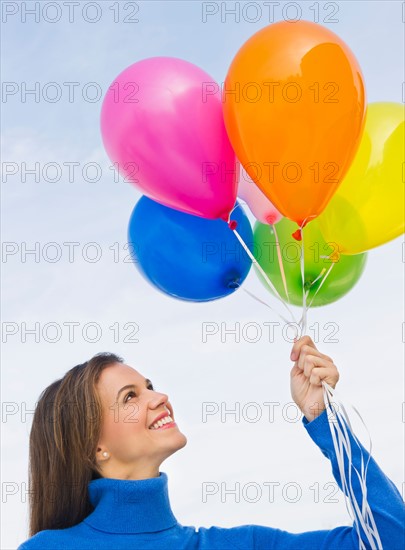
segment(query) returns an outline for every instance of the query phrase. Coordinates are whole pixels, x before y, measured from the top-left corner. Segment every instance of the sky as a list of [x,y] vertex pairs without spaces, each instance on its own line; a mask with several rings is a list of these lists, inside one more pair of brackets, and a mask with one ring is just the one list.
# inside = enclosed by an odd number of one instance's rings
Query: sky
[[[116,352],[169,396],[181,431],[189,438],[186,447],[168,459],[160,468],[169,475],[169,493],[174,514],[182,525],[227,527],[252,523],[298,532],[350,524],[341,491],[336,492],[330,465],[305,432],[289,391],[290,348],[279,318],[240,289],[226,298],[206,303],[191,303],[171,298],[152,287],[129,260],[126,246],[128,220],[141,193],[129,184],[115,178],[101,140],[99,122],[102,99],[108,86],[121,71],[136,61],[153,56],[174,56],[196,64],[221,83],[237,50],[256,30],[297,13],[304,20],[316,21],[338,34],[353,51],[363,71],[368,101],[403,101],[404,61],[404,3],[387,1],[273,3],[274,13],[263,2],[113,2],[108,0],[71,6],[66,3],[2,2],[2,149],[1,219],[2,241],[2,424],[1,452],[2,474],[2,549],[15,548],[27,538],[28,519],[27,494],[28,441],[33,408],[42,390],[66,371],[101,351]],[[372,438],[374,458],[403,493],[404,363],[404,237],[400,237],[369,252],[365,271],[356,286],[338,302],[309,310],[308,333],[322,352],[331,356],[340,371],[339,394],[360,412]],[[265,300],[272,300],[252,269],[243,286]],[[367,445],[367,433],[351,412],[351,417],[360,439]],[[223,493],[223,488],[239,487],[239,502]],[[264,483],[276,482],[274,499],[269,499]],[[255,500],[246,495],[251,482],[261,495]],[[218,327],[217,333],[203,338],[204,326]],[[74,178],[70,178],[66,163],[78,163]],[[203,498],[208,482],[219,491]],[[271,336],[266,328],[269,322],[279,323]],[[61,170],[57,177],[48,163],[57,163]],[[270,419],[265,403],[273,403],[274,414]],[[249,326],[257,330],[258,338],[249,337]],[[77,323],[73,337],[69,332],[69,323]],[[226,412],[237,407],[239,418]],[[224,331],[234,328],[241,338]],[[253,410],[259,411],[257,422],[252,420]],[[76,243],[70,257],[68,243]]]

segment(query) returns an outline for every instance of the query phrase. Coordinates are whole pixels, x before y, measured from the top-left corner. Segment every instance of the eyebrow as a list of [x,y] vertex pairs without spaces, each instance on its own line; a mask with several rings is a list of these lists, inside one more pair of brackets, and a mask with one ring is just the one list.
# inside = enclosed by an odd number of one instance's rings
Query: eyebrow
[[[120,395],[123,391],[127,389],[134,388],[136,389],[138,386],[134,384],[130,384],[121,388],[118,392],[116,398],[116,400],[117,402]],[[145,379],[145,387],[147,387],[149,385],[153,386],[152,382],[148,379]]]

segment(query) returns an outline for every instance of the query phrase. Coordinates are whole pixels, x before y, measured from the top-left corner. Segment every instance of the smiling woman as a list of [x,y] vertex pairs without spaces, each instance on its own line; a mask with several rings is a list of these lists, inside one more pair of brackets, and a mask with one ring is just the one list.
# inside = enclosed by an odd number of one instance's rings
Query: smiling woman
[[[82,521],[94,509],[86,494],[90,482],[99,478],[113,478],[119,480],[140,480],[159,476],[159,467],[163,460],[185,445],[187,441],[174,422],[166,424],[166,417],[174,417],[167,395],[155,391],[150,380],[143,378],[137,371],[123,363],[123,359],[115,354],[100,353],[84,364],[77,365],[43,391],[35,411],[30,437],[30,484],[31,492],[30,536],[44,530],[68,528]],[[160,427],[164,421],[165,427],[173,429],[163,431]]]
[[[168,490],[168,476],[159,469],[165,459],[186,445],[187,441],[174,420],[174,412],[166,394],[156,391],[151,382],[113,353],[99,353],[88,361],[69,370],[62,379],[55,381],[42,392],[35,411],[30,437],[30,537],[18,550],[42,549],[74,550],[107,549],[151,549],[163,548],[168,550],[261,549],[370,548],[402,549],[404,534],[404,506],[399,492],[370,456],[368,464],[367,495],[382,545],[375,546],[363,531],[358,535],[356,525],[296,534],[265,526],[245,525],[230,528],[182,526],[171,511]],[[341,475],[322,399],[322,380],[335,387],[340,375],[331,358],[319,352],[310,338],[306,336],[296,341],[292,349],[291,394],[304,415],[302,423],[312,439],[331,462],[335,479],[342,489]],[[346,480],[351,475],[354,494],[349,497],[361,506],[361,487],[355,473],[368,458],[367,451],[356,443],[351,435],[352,465],[345,464]]]

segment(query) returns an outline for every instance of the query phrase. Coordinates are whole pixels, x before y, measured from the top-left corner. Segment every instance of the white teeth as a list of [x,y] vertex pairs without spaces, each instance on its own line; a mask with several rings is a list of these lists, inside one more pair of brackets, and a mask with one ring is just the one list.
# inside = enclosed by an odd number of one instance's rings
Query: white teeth
[[155,423],[154,423],[150,429],[158,429],[162,426],[168,423],[173,422],[173,418],[172,420],[171,416],[167,416],[162,419]]

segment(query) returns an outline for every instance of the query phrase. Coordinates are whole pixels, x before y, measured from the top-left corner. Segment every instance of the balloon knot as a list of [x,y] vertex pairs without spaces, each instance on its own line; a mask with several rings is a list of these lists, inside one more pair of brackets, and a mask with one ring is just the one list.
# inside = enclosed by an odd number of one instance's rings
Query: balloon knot
[[277,216],[273,214],[270,214],[266,216],[266,220],[268,224],[272,225],[276,223],[277,217]]
[[301,241],[302,239],[301,231],[302,230],[298,229],[292,234],[292,237],[298,241]]
[[237,280],[233,280],[228,283],[228,288],[232,289],[236,289],[240,287],[239,279],[235,279]]
[[237,223],[235,220],[231,220],[228,224],[230,229],[233,230],[235,230],[238,224]]

